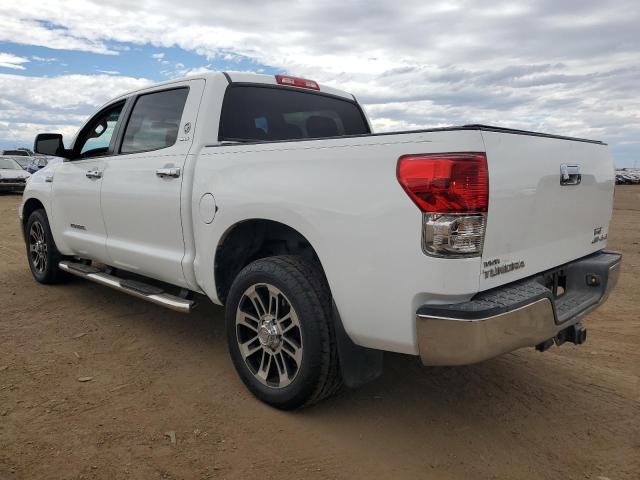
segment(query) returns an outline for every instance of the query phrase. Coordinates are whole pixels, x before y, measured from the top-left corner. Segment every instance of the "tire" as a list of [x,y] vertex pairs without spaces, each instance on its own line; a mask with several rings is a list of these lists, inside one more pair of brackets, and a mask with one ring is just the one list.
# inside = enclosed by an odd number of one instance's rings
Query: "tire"
[[39,283],[46,284],[52,284],[61,283],[68,280],[69,276],[66,272],[62,271],[58,268],[58,263],[64,258],[57,249],[50,228],[46,213],[43,209],[39,209],[32,212],[27,221],[25,228],[25,239],[29,266],[33,276]]
[[231,286],[226,307],[226,326],[228,345],[232,361],[243,382],[254,395],[265,403],[280,409],[289,410],[313,404],[337,392],[342,384],[335,336],[331,313],[331,298],[328,286],[318,266],[298,256],[274,256],[254,261],[239,273]]

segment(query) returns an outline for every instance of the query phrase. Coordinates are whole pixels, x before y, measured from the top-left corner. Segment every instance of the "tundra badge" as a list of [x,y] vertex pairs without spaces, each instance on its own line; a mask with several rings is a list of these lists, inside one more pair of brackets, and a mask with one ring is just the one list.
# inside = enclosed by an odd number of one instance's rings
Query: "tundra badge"
[[484,261],[483,264],[485,268],[483,271],[484,277],[486,279],[490,277],[493,277],[516,270],[520,269],[525,267],[525,262],[521,260],[502,264],[499,259],[493,259],[488,261]]

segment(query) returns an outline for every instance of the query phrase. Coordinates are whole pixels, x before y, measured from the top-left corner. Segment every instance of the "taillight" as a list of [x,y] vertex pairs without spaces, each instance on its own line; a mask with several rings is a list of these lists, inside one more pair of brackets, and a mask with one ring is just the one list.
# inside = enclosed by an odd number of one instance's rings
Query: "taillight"
[[321,90],[320,89],[319,85],[314,81],[296,77],[281,75],[275,75],[276,80],[278,84],[292,86],[317,90]]
[[398,159],[397,170],[397,178],[401,185],[420,210],[424,212],[445,213],[483,213],[487,211],[488,201],[488,176],[486,158],[485,153],[440,153],[438,154],[406,155]]
[[488,208],[488,175],[486,154],[477,152],[462,152],[458,153],[445,153],[406,155],[399,158],[397,166],[397,179],[411,199],[423,213],[423,236],[422,243],[423,251],[429,255],[445,257],[481,256],[485,229],[485,214]]

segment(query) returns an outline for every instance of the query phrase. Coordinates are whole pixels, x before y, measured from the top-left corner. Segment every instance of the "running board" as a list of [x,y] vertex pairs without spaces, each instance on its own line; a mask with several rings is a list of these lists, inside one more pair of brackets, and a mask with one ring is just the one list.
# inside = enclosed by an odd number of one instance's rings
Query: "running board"
[[185,313],[189,313],[196,305],[195,301],[177,296],[164,292],[161,288],[133,280],[123,279],[105,272],[94,267],[80,263],[68,261],[63,261],[59,263],[59,268],[64,271],[75,276],[86,279],[158,305],[177,311]]

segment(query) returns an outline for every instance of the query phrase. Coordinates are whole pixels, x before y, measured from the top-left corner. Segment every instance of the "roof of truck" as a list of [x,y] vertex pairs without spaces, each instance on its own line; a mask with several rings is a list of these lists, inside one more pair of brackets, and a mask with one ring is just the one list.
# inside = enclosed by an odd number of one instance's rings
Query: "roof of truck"
[[[226,72],[209,71],[205,72],[154,84],[124,93],[114,99],[124,98],[153,88],[172,85],[186,80],[201,79],[211,79],[225,77],[229,83],[254,84],[274,85],[299,90],[305,90],[298,87],[282,85],[276,81],[276,76],[243,72]],[[318,83],[320,92],[344,98],[352,101],[356,98],[351,94],[345,91],[337,89]],[[312,92],[317,90],[308,90]]]

